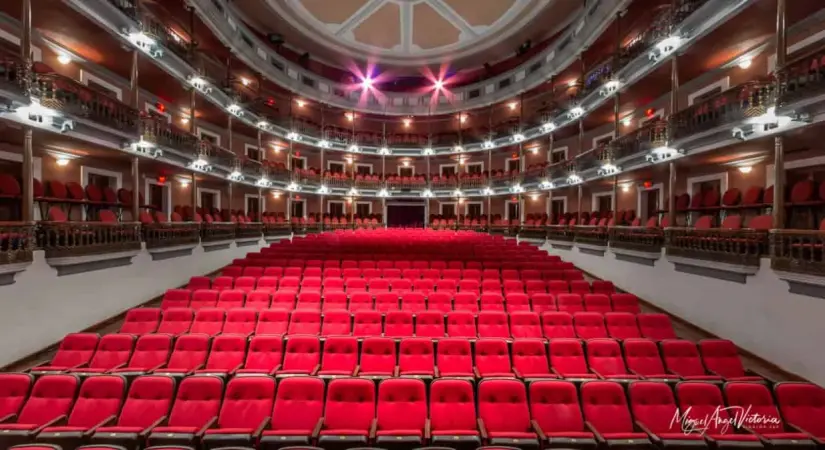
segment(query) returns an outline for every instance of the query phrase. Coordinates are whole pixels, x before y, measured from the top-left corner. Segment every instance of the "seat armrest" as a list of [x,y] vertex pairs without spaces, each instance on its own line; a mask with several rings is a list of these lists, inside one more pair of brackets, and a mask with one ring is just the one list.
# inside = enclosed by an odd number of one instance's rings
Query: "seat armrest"
[[429,440],[430,439],[431,431],[431,425],[430,420],[428,417],[426,420],[425,418],[424,436],[425,440]]
[[517,378],[522,379],[524,378],[520,371],[517,368],[513,367],[511,369],[514,374],[515,374]]
[[400,369],[400,367],[396,365],[393,371],[393,377],[399,377]]
[[0,424],[5,423],[7,423],[13,421],[17,419],[17,415],[12,413],[2,417],[1,419],[0,417]]
[[146,373],[151,373],[156,371],[162,368],[167,364],[165,363],[161,363],[146,371]]
[[717,376],[723,379],[726,379],[726,377],[722,376],[722,375],[715,371],[710,369],[706,369],[706,372],[710,374],[710,375]]
[[54,418],[37,428],[26,433],[30,436],[34,436],[40,433],[44,429],[49,427],[56,426],[66,421],[68,417],[64,414]]
[[324,417],[320,417],[314,428],[312,432],[312,439],[315,440],[318,438],[323,427],[324,421]]
[[123,363],[121,363],[109,369],[106,373],[112,373],[113,371],[121,369],[126,366],[127,363],[125,362]]
[[92,435],[96,432],[98,428],[108,425],[116,421],[117,416],[111,415],[106,418],[82,434],[84,437],[88,437]]
[[168,417],[164,415],[159,418],[153,423],[151,424],[139,434],[141,439],[145,439],[156,427],[160,426],[165,423]]
[[434,366],[434,374],[435,378],[439,378],[440,377],[440,373],[438,367],[436,366]]
[[635,422],[634,420],[634,425],[639,429],[648,435],[649,437],[654,443],[659,444],[662,440],[648,428],[648,427],[638,420],[636,420]]
[[555,368],[551,367],[550,369],[552,373],[558,377],[559,378],[563,378],[563,377]]
[[279,369],[280,371],[281,366],[282,365],[278,364],[270,371],[268,375],[273,378],[276,374]]
[[88,366],[88,362],[84,362],[68,368],[69,370],[73,370],[82,368],[86,368]]
[[473,366],[473,372],[476,379],[480,379],[481,377],[477,367],[475,366]]
[[353,376],[358,376],[358,375],[360,371],[360,365],[357,365],[354,371]]
[[369,438],[370,440],[374,440],[376,434],[377,428],[377,418],[374,418],[372,421],[369,432]]
[[633,369],[627,368],[628,373],[629,373],[638,377],[641,379],[647,379],[639,373]]
[[606,378],[602,375],[595,369],[591,367],[590,366],[590,371],[596,375],[599,379],[604,379]]
[[787,427],[795,432],[800,433],[807,435],[809,439],[813,440],[817,445],[817,446],[821,446],[825,445],[825,441],[822,440],[805,430],[792,423],[786,423]]
[[539,425],[536,420],[531,420],[531,426],[533,430],[538,436],[540,440],[542,442],[546,440],[546,438],[543,432],[543,431]]
[[243,363],[239,364],[230,371],[229,374],[230,376],[234,376],[237,372],[239,370],[243,367]]
[[263,419],[259,425],[255,430],[252,435],[255,442],[256,442],[263,432],[269,425],[271,421],[271,416],[268,416]]
[[201,439],[208,429],[215,427],[213,426],[217,423],[218,417],[214,416],[197,432],[196,437]]
[[478,418],[477,421],[478,428],[482,439],[486,440],[488,436],[487,433],[484,423],[482,418]]
[[596,429],[591,422],[585,420],[584,424],[587,429],[594,435],[597,441],[601,444],[605,444],[606,442],[602,435]]
[[203,363],[201,364],[200,364],[190,371],[186,373],[186,377],[187,376],[193,375],[196,372],[205,368],[205,364]]

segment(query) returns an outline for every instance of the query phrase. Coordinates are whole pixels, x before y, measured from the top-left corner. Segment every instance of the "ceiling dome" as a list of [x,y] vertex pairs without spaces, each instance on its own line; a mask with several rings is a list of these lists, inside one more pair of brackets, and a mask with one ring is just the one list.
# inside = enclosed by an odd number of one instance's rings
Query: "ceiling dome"
[[415,66],[448,62],[457,68],[480,66],[486,62],[492,63],[513,55],[518,47],[528,40],[537,43],[557,32],[566,25],[581,5],[580,1],[560,0],[258,0],[236,0],[235,5],[251,24],[266,33],[281,33],[287,45],[311,53],[312,57],[341,64],[347,59],[360,61],[371,60],[385,66]]

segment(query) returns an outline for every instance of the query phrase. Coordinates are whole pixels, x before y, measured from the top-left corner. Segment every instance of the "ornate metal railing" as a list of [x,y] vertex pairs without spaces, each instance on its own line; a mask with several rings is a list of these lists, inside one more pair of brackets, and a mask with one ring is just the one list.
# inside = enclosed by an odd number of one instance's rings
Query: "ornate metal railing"
[[168,223],[156,223],[143,225],[144,240],[148,249],[180,246],[189,245],[197,245],[200,241],[200,225],[194,222],[182,222],[176,223],[170,222]]
[[378,179],[362,179],[356,178],[354,183],[356,187],[363,188],[374,189],[378,189],[383,186],[382,180]]
[[348,188],[352,186],[353,182],[352,178],[343,178],[339,177],[323,176],[323,182],[326,186],[330,187],[343,188]]
[[547,233],[547,240],[554,241],[561,241],[573,243],[575,236],[574,229],[565,225],[551,225],[546,227]]
[[264,224],[260,222],[252,222],[250,223],[241,223],[237,224],[235,239],[261,238],[263,234]]
[[664,231],[657,228],[631,227],[624,226],[616,226],[608,228],[609,242],[611,247],[642,252],[660,253],[664,244]]
[[747,229],[736,230],[677,228],[665,228],[665,239],[666,255],[707,260],[725,263],[752,266],[758,266],[760,257],[768,253],[768,231]]
[[797,58],[777,70],[777,76],[780,85],[779,104],[783,105],[803,99],[825,94],[825,51],[825,47],[822,47]]
[[39,222],[38,243],[45,251],[47,258],[55,258],[84,256],[137,250],[141,249],[140,223],[66,222]]
[[194,155],[197,153],[198,143],[197,137],[186,131],[181,130],[171,125],[165,119],[154,117],[141,117],[140,122],[140,133],[143,141],[151,143],[155,145],[170,148]]
[[479,189],[487,186],[489,184],[486,177],[475,178],[463,177],[459,179],[459,184],[460,188],[465,189]]
[[108,127],[129,133],[137,134],[139,130],[139,112],[108,95],[90,88],[76,81],[58,74],[50,73],[36,75],[34,92],[38,95],[42,105],[74,116],[84,118]]
[[290,223],[285,222],[281,223],[268,223],[264,224],[263,230],[264,236],[282,236],[290,234],[292,231],[292,227]]
[[801,230],[772,230],[770,234],[770,246],[771,266],[774,270],[799,273],[825,277],[825,231]]
[[25,93],[25,89],[23,81],[25,68],[22,62],[18,59],[10,57],[2,57],[0,60],[0,89],[12,91],[24,95]]
[[227,222],[215,222],[211,223],[202,223],[201,238],[203,242],[212,242],[233,240],[236,235],[236,224]]
[[584,225],[573,226],[574,242],[577,244],[584,244],[607,247],[608,243],[608,228],[603,226]]
[[0,222],[0,265],[23,263],[33,261],[33,252],[36,243],[35,238],[34,225],[21,222]]
[[630,156],[648,152],[656,148],[664,147],[668,141],[668,122],[663,120],[657,120],[635,130],[630,133],[619,137],[610,142],[607,151],[613,162],[617,161]]
[[680,111],[671,117],[670,122],[672,137],[676,139],[706,131],[724,125],[740,121],[749,118],[764,115],[775,102],[775,84],[771,82],[753,81],[734,87]]
[[199,150],[200,154],[206,156],[210,164],[214,165],[218,165],[229,168],[234,168],[234,163],[237,157],[235,153],[227,149],[218,146],[206,140],[201,140],[199,143]]
[[260,161],[248,158],[237,158],[236,161],[238,161],[241,167],[241,171],[245,176],[249,176],[257,180],[269,175],[267,170]]

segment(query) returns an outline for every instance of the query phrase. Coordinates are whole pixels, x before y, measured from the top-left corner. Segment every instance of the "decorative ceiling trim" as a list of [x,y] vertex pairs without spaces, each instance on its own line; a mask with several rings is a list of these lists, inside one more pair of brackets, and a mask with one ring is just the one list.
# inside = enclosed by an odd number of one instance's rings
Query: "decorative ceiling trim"
[[[456,60],[483,52],[509,38],[528,25],[538,14],[562,0],[515,0],[512,6],[490,26],[484,28],[483,33],[476,27],[472,27],[456,12],[442,0],[421,0],[417,2],[397,0],[370,0],[339,26],[324,23],[315,17],[300,0],[264,0],[265,4],[277,15],[289,21],[296,30],[316,43],[343,55],[359,60],[365,60],[367,55],[379,57],[383,64],[401,66],[419,66],[425,64],[441,64],[447,59]],[[400,6],[399,29],[401,45],[388,49],[357,42],[351,33],[359,25],[385,4],[394,4]],[[412,44],[412,38],[414,18],[413,7],[421,3],[428,5],[445,20],[461,32],[460,40],[452,44],[431,49],[423,49]],[[581,13],[575,11],[547,36],[553,35]],[[348,42],[342,42],[342,38],[346,38]]]

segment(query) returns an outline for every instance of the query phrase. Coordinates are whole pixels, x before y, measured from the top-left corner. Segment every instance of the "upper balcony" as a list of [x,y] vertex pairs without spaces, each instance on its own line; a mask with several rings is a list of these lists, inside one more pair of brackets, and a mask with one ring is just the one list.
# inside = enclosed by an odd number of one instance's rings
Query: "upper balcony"
[[[605,102],[617,88],[633,84],[661,64],[664,58],[678,48],[687,46],[746,6],[750,1],[688,0],[681,1],[675,10],[664,8],[646,30],[624,46],[619,53],[588,67],[579,87],[560,104],[546,89],[527,90],[566,70],[586,44],[602,34],[619,6],[613,2],[593,2],[581,26],[570,27],[569,32],[535,58],[536,62],[478,86],[468,86],[451,93],[450,102],[442,95],[402,95],[381,92],[381,102],[373,98],[360,108],[356,102],[361,97],[357,90],[338,97],[334,87],[309,77],[306,70],[294,68],[287,62],[277,67],[268,61],[272,56],[254,34],[245,32],[241,21],[226,20],[234,11],[222,2],[193,1],[194,8],[220,39],[229,45],[246,65],[270,79],[288,78],[290,88],[321,89],[318,99],[325,105],[305,114],[280,106],[280,115],[264,108],[254,96],[238,92],[228,94],[195,67],[192,47],[181,43],[181,38],[144,10],[136,16],[130,2],[84,1],[70,0],[69,4],[152,57],[158,65],[179,80],[194,86],[218,107],[235,115],[242,121],[274,137],[296,141],[303,145],[362,154],[419,156],[479,152],[511,146],[526,140],[539,138],[576,121]],[[324,108],[330,114],[351,114],[363,117],[363,124],[352,127],[333,125],[323,119]],[[496,114],[496,120],[490,120],[487,105],[508,106],[519,93],[518,114]],[[416,133],[405,130],[406,120],[374,119],[369,114],[391,115],[415,115]],[[275,102],[284,106],[284,99],[278,98]]]

